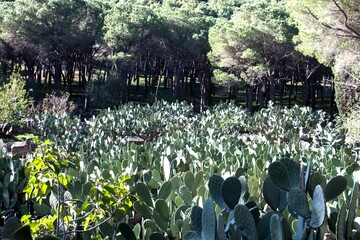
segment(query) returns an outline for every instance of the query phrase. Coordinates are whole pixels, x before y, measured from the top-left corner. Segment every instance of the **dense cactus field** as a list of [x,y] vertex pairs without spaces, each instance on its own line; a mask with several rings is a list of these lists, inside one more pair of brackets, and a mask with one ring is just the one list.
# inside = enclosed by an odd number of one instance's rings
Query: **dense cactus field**
[[64,112],[48,111],[39,112],[31,126],[37,135],[38,149],[24,158],[9,157],[3,146],[0,158],[0,204],[1,210],[0,237],[8,239],[222,239],[360,239],[360,209],[358,204],[359,192],[359,145],[345,142],[345,131],[328,120],[324,111],[313,112],[309,109],[296,106],[290,109],[281,109],[271,105],[252,115],[231,103],[220,104],[202,113],[195,113],[192,106],[185,103],[173,103],[159,102],[151,106],[124,105],[114,110],[107,110],[89,119],[82,119]]

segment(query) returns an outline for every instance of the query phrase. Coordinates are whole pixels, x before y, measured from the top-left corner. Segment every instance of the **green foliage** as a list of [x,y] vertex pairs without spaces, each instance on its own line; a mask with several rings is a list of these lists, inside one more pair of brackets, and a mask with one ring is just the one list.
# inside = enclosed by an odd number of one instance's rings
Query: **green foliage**
[[107,165],[97,165],[94,171],[94,166],[86,168],[83,162],[74,154],[68,154],[62,151],[57,151],[49,141],[45,141],[36,152],[33,159],[27,163],[25,172],[28,179],[26,188],[24,190],[28,202],[35,202],[32,209],[27,210],[24,204],[21,220],[24,224],[29,225],[35,236],[43,236],[47,234],[62,236],[77,234],[84,237],[89,236],[94,234],[98,236],[112,236],[114,233],[113,227],[120,223],[127,214],[130,207],[132,207],[125,181],[130,179],[119,172],[110,174],[112,166]]
[[346,0],[328,1],[291,0],[287,2],[288,11],[297,24],[299,31],[298,35],[295,39],[298,50],[309,56],[314,56],[320,62],[332,67],[335,76],[336,96],[337,106],[341,115],[346,116],[359,106],[360,96],[358,91],[359,87],[359,75],[360,71],[359,62],[359,55],[355,53],[360,49],[359,30],[360,23],[356,4]]
[[[228,81],[228,85],[235,81],[243,81],[254,85],[262,81],[262,78],[267,77],[274,74],[281,58],[286,58],[288,54],[292,52],[292,46],[291,39],[294,31],[292,25],[287,21],[288,17],[282,2],[261,1],[245,2],[238,8],[236,9],[230,20],[218,18],[216,25],[210,29],[209,40],[212,50],[208,55],[215,67],[221,68],[215,72],[215,78],[221,82]],[[224,69],[227,74],[223,73]]]
[[0,123],[4,124],[19,125],[21,117],[25,117],[27,114],[27,110],[31,101],[27,97],[27,93],[25,89],[25,80],[18,73],[14,73],[9,77],[9,82],[4,84],[0,86],[0,103],[1,101],[0,110]]
[[2,217],[6,220],[4,226],[0,225],[0,229],[3,227],[3,233],[6,237],[11,239],[14,233],[21,225],[20,221],[18,217],[16,217],[20,215],[20,205],[24,203],[24,196],[23,191],[26,184],[26,180],[24,171],[23,160],[16,158],[10,158],[7,153],[6,146],[0,138],[0,213]]
[[[321,223],[326,222],[335,234],[337,218],[333,216],[350,198],[344,184],[351,189],[354,185],[353,173],[360,168],[356,160],[358,152],[353,146],[344,142],[345,131],[336,129],[333,124],[327,123],[324,112],[312,112],[307,108],[280,109],[272,106],[250,116],[245,110],[231,103],[221,104],[200,114],[195,114],[190,104],[158,102],[154,105],[141,106],[133,104],[124,105],[114,110],[105,110],[95,117],[82,121],[76,116],[65,115],[61,116],[54,111],[42,117],[47,121],[36,121],[34,127],[41,130],[40,139],[52,139],[52,144],[46,142],[27,162],[26,174],[29,178],[26,190],[28,200],[34,201],[33,212],[23,206],[25,213],[22,220],[33,229],[45,228],[33,232],[39,236],[47,234],[62,236],[63,232],[85,238],[92,236],[114,238],[119,237],[149,239],[163,238],[196,239],[206,238],[215,231],[216,237],[220,238],[246,236],[251,239],[255,235],[253,227],[247,229],[238,214],[252,215],[246,226],[256,226],[256,234],[259,239],[269,239],[271,219],[274,214],[279,215],[279,221],[274,218],[273,223],[279,229],[279,222],[285,239],[309,223],[315,229],[322,229]],[[219,230],[202,231],[210,226]],[[347,206],[345,210],[345,227],[347,223]],[[297,206],[299,198],[303,206]],[[324,208],[327,215],[323,221]],[[296,217],[300,225],[296,227]],[[204,217],[210,222],[203,222]],[[140,138],[144,141],[133,141]]]
[[34,110],[37,114],[41,113],[42,114],[49,114],[62,116],[71,115],[73,111],[74,111],[76,107],[74,103],[69,99],[70,97],[69,93],[61,93],[56,95],[54,94],[49,94],[45,96],[45,97],[42,101],[42,103],[37,106],[39,108]]
[[[324,191],[321,185],[316,186],[311,201],[305,189],[294,186],[287,188],[288,193],[285,201],[288,203],[287,210],[282,209],[278,211],[276,207],[266,212],[260,212],[257,204],[250,201],[245,204],[238,202],[235,207],[222,208],[217,218],[222,226],[216,226],[217,231],[223,231],[217,236],[227,236],[228,239],[238,239],[240,235],[245,239],[262,239],[305,239],[315,234],[314,229],[321,240],[326,234],[340,238],[348,239],[359,233],[354,233],[353,224],[355,217],[355,210],[358,206],[354,196],[358,196],[358,183],[356,183],[352,191],[349,207],[344,201],[341,207],[336,209],[328,207],[335,205],[325,201]],[[184,236],[188,239],[200,239],[200,234],[204,231],[204,227],[200,228],[199,223],[203,222],[205,218],[200,218],[202,212],[204,217],[205,208],[202,210],[197,206],[193,206],[191,214],[191,220],[192,230],[187,231]],[[343,176],[337,176],[330,181],[324,189],[331,189],[336,192],[336,197],[346,189],[342,185]],[[209,180],[209,186],[212,198],[218,199],[220,194],[225,198],[229,198],[229,192],[224,195],[223,191],[215,192],[214,184],[214,180],[219,178],[216,174],[211,183]],[[340,211],[337,224],[337,231],[330,231],[328,226],[331,225],[331,220],[332,210],[336,213]],[[276,161],[270,164],[268,173],[275,171],[270,169],[278,168],[280,162]],[[287,163],[287,166],[295,166],[297,165],[293,160],[287,159],[281,161]],[[290,176],[298,178],[304,182],[304,169],[303,167],[299,176]],[[290,227],[295,222],[288,223],[297,217],[297,228],[292,230]],[[235,187],[233,197],[238,199],[238,195],[236,191],[239,186]],[[278,179],[276,186],[280,187],[282,182]],[[233,182],[234,177],[228,177],[224,183],[229,179]],[[282,170],[286,176],[288,170],[284,168]],[[223,216],[227,218],[225,225],[223,221]],[[264,196],[268,189],[263,188]],[[309,201],[312,204],[311,211],[309,207]],[[215,219],[215,212],[211,215]],[[305,187],[308,181],[305,180]],[[330,210],[326,213],[326,208]],[[215,231],[215,225],[212,230]]]
[[349,115],[350,116],[345,117],[344,123],[343,123],[348,132],[348,136],[350,136],[353,140],[354,141],[358,141],[358,136],[360,136],[360,112],[358,108],[357,110],[353,110]]
[[118,106],[121,101],[121,96],[119,92],[119,88],[120,90],[123,79],[116,72],[112,71],[111,73],[111,77],[108,78],[106,82],[100,81],[95,80],[89,83],[86,87],[85,94],[88,98],[89,102],[87,103],[89,108],[97,108],[104,109],[110,107]]
[[[17,37],[22,38],[22,41],[15,41],[11,44],[21,53],[35,54],[34,51],[42,51],[43,56],[52,62],[62,60],[75,51],[83,52],[88,50],[87,48],[91,47],[99,32],[99,23],[101,29],[102,16],[96,12],[99,12],[94,1],[64,1],[60,0],[52,1],[41,1],[37,0],[27,1],[19,0],[13,2],[12,9],[5,16],[4,25],[8,33],[12,33]],[[28,61],[33,60],[34,56],[29,54]],[[11,40],[11,34],[7,34],[8,39],[6,40]],[[52,15],[52,20],[49,19]],[[96,17],[99,19],[92,19]]]

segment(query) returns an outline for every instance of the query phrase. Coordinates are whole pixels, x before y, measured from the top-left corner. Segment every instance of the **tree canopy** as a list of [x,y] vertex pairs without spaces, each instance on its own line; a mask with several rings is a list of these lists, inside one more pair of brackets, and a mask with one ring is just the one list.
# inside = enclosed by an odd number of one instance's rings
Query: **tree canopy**
[[296,22],[299,33],[295,39],[297,44],[297,49],[306,55],[315,57],[319,61],[331,67],[336,78],[337,94],[337,101],[339,109],[343,114],[350,113],[352,109],[359,106],[360,98],[359,90],[360,78],[360,20],[359,9],[360,1],[338,0],[323,0],[319,1],[303,0],[289,0],[287,3],[288,10]]
[[269,93],[269,99],[274,102],[275,100],[275,78],[281,78],[286,71],[287,66],[292,64],[290,59],[294,50],[292,40],[296,29],[289,23],[289,17],[282,2],[257,1],[242,4],[234,13],[230,20],[219,18],[217,23],[210,31],[210,43],[213,51],[208,55],[212,61],[220,70],[215,73],[223,71],[235,75],[239,81],[250,85],[263,84],[268,81]]
[[[135,81],[137,93],[147,99],[156,95],[160,85],[171,92],[172,100],[183,99],[196,103],[199,97],[201,109],[210,104],[215,85],[228,88],[230,98],[237,97],[237,91],[245,89],[246,107],[251,111],[255,100],[261,109],[270,101],[284,105],[284,96],[289,89],[288,102],[297,97],[298,82],[303,88],[302,100],[305,105],[316,108],[316,99],[322,97],[322,87],[326,87],[325,78],[331,78],[332,73],[324,66],[332,67],[337,89],[337,102],[342,113],[358,105],[359,53],[359,18],[356,1],[334,0],[313,1],[309,0],[239,0],[223,1],[181,0],[133,0],[129,1],[77,0],[16,0],[12,1],[0,1],[0,63],[2,76],[9,76],[11,72],[20,71],[27,80],[28,88],[39,89],[38,85],[49,91],[64,89],[72,95],[76,75],[86,97],[94,95],[93,91],[99,91],[98,96],[103,95],[103,91],[114,91],[111,97],[120,96],[118,103],[133,100],[130,92]],[[139,87],[142,80],[145,88]]]

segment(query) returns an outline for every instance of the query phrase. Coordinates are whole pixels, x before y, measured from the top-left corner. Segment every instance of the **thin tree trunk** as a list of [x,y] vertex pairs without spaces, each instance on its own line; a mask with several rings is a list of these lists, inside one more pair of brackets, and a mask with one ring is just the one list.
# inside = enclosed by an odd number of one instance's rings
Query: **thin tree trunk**
[[93,68],[92,64],[88,64],[86,70],[87,68],[87,82],[89,82],[90,83],[92,79],[92,74]]
[[124,64],[120,64],[122,65],[117,69],[120,69],[120,85],[121,103],[124,104],[126,103],[127,95],[127,75],[126,66]]
[[284,88],[284,80],[282,79],[280,83],[280,92],[279,96],[280,106],[282,108],[284,108],[284,104],[283,100],[284,90],[285,86]]
[[82,64],[81,67],[81,84],[84,88],[86,85],[86,69],[84,64]]
[[273,74],[271,73],[269,76],[269,98],[275,105],[275,78]]
[[200,112],[205,111],[206,109],[206,98],[207,93],[206,84],[207,86],[206,80],[207,82],[205,75],[205,73],[201,73],[200,78],[200,89],[201,93],[200,102]]
[[315,81],[314,83],[311,84],[310,91],[310,95],[311,107],[314,112],[316,109],[316,90],[317,86],[315,85],[317,85]]
[[169,68],[166,68],[165,74],[163,82],[163,86],[165,90],[168,86],[168,82],[170,77],[170,73]]
[[42,66],[40,63],[37,67],[37,75],[36,73],[37,77],[36,77],[37,79],[36,80],[39,85],[41,84],[42,80]]
[[329,111],[330,119],[333,120],[334,118],[336,106],[335,101],[335,88],[334,83],[332,80],[331,87],[331,94],[329,107]]
[[254,86],[250,84],[248,85],[247,86],[247,109],[250,114],[252,113],[253,109],[253,102],[254,90]]
[[61,79],[62,70],[61,68],[61,64],[60,62],[56,62],[55,65],[54,83],[54,90],[55,92],[59,92],[60,91]]
[[294,77],[292,77],[291,80],[290,88],[289,92],[288,103],[288,108],[291,108],[292,100],[292,98],[291,98],[294,87]]
[[266,88],[265,87],[265,83],[262,81],[261,81],[258,88],[259,102],[259,106],[260,110],[264,108],[264,97]]
[[174,78],[175,76],[173,87],[173,101],[175,101],[179,98],[180,92],[180,88],[181,80],[183,76],[184,65],[181,60],[180,60],[177,67],[175,71]]
[[67,74],[66,78],[68,87],[69,93],[71,100],[73,97],[73,87],[74,71],[75,71],[74,68],[74,63],[70,63],[67,68]]
[[48,69],[43,69],[44,83],[45,86],[49,84],[48,81],[49,73]]
[[189,94],[190,92],[190,97],[193,98],[195,94],[195,90],[196,76],[196,71],[195,66],[191,73],[190,80],[190,87]]

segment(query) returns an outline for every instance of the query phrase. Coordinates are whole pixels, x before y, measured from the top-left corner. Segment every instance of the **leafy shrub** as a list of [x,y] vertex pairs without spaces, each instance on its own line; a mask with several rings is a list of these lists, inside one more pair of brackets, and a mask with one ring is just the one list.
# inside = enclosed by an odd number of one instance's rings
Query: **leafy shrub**
[[360,75],[359,66],[359,57],[347,57],[342,58],[342,61],[338,61],[334,67],[335,81],[336,82],[335,87],[335,94],[337,107],[341,116],[348,116],[359,106],[360,102],[360,89],[359,80]]
[[43,114],[50,113],[54,115],[60,115],[62,116],[67,115],[71,115],[74,111],[76,109],[76,105],[71,101],[69,99],[69,93],[63,93],[59,95],[51,94],[47,94],[40,104],[37,105],[32,107],[31,112],[32,114],[41,113]]
[[77,155],[68,153],[64,151],[56,149],[50,141],[46,141],[39,146],[32,159],[27,160],[25,173],[28,180],[24,191],[27,202],[33,204],[31,208],[27,208],[23,204],[21,222],[26,225],[29,225],[34,235],[42,236],[47,235],[56,235],[65,239],[69,237],[75,237],[79,239],[90,239],[90,236],[97,236],[96,239],[103,239],[109,235],[111,240],[115,234],[115,227],[125,219],[122,217],[127,215],[132,203],[129,197],[130,193],[125,182],[130,178],[119,171],[113,173],[113,166],[110,165],[106,167],[98,165],[94,163],[86,165]]
[[345,128],[348,130],[348,136],[354,140],[360,142],[360,107],[358,110],[354,110],[346,119],[344,123]]
[[66,127],[67,126],[63,123],[72,120],[70,118],[76,107],[74,103],[69,100],[69,93],[65,93],[60,95],[48,95],[43,99],[42,103],[32,107],[30,114],[33,121],[33,125],[34,131],[38,134],[42,136],[47,136],[50,131],[60,137],[64,132]]
[[27,98],[27,94],[25,88],[25,81],[19,73],[13,73],[10,77],[9,82],[4,84],[5,85],[0,86],[0,124],[2,123],[4,124],[19,125],[21,117],[26,116],[28,106],[32,101]]

